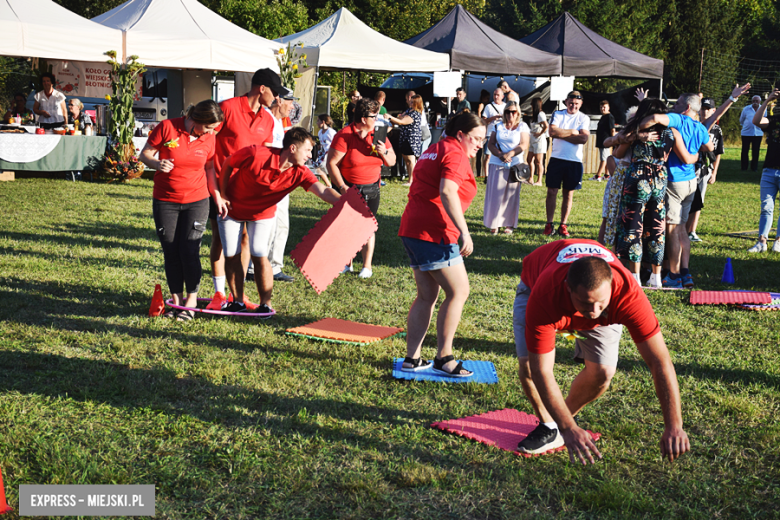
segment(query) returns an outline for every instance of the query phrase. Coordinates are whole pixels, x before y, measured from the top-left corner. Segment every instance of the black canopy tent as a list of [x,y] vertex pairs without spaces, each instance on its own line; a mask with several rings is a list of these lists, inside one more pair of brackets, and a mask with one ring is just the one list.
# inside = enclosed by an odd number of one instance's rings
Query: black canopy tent
[[562,67],[559,74],[566,76],[591,77],[611,77],[655,79],[660,81],[660,90],[662,90],[663,74],[663,60],[653,58],[624,47],[601,36],[588,28],[568,12],[564,12],[561,16],[520,41],[536,49],[559,55],[562,59]]
[[405,43],[428,50],[450,54],[451,68],[476,73],[535,76],[559,75],[561,71],[561,56],[535,49],[495,30],[483,23],[459,4],[453,10],[431,28],[405,41]]

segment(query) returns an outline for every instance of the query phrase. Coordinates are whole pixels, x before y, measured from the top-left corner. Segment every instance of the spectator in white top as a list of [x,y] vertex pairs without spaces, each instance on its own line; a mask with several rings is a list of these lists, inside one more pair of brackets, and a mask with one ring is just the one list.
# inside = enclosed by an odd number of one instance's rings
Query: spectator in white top
[[[753,118],[761,103],[761,97],[758,95],[754,95],[751,100],[751,105],[746,106],[742,111],[740,116],[742,148],[741,159],[741,170],[746,171],[750,161],[750,167],[753,172],[757,171],[759,154],[763,133],[760,127],[753,124]],[[749,162],[749,156],[752,147],[752,156]]]
[[328,174],[323,164],[331,145],[333,138],[336,134],[336,130],[332,128],[333,124],[332,118],[328,114],[324,113],[318,116],[318,124],[319,130],[318,135],[320,147],[318,156],[312,163],[315,175],[328,187],[332,187]]
[[49,129],[64,126],[67,112],[66,105],[66,96],[61,92],[53,88],[56,83],[55,76],[51,73],[47,72],[42,74],[41,78],[42,90],[34,95],[35,102],[33,107],[33,111],[38,117],[38,121],[43,129]]
[[582,188],[583,166],[583,145],[588,141],[590,121],[589,117],[579,111],[582,104],[582,97],[579,91],[574,90],[568,94],[565,103],[567,109],[554,112],[550,125],[549,134],[553,139],[551,157],[548,166],[546,184],[548,189],[546,200],[546,213],[547,221],[544,231],[545,235],[550,236],[556,233],[553,227],[553,220],[556,207],[557,194],[562,185],[563,189],[561,212],[561,223],[556,231],[564,238],[571,237],[566,226],[571,209],[574,191]]
[[486,143],[484,147],[483,158],[484,169],[482,175],[487,177],[488,173],[488,166],[490,159],[490,152],[488,145],[490,136],[495,130],[496,124],[501,121],[505,106],[506,105],[503,100],[504,94],[500,88],[496,88],[493,93],[491,102],[486,105],[481,115],[487,127],[486,134]]
[[[537,97],[531,100],[532,114],[532,119],[529,149],[526,157],[530,168],[530,183],[541,186],[544,173],[544,161],[548,146],[547,137],[548,124],[546,115],[542,109],[543,103],[541,98]],[[538,180],[534,182],[534,176],[536,172]]]

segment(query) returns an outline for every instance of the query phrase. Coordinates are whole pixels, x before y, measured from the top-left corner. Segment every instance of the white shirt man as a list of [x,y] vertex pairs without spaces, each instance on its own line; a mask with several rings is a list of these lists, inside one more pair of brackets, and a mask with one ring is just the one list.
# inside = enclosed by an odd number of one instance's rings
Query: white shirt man
[[[753,124],[753,118],[761,103],[761,96],[755,95],[751,100],[751,105],[746,106],[742,111],[740,115],[740,123],[742,127],[741,134],[742,143],[741,168],[745,172],[748,168],[748,162],[750,162],[750,166],[753,171],[757,171],[759,153],[763,132],[759,127]],[[752,147],[752,158],[750,153]]]
[[583,172],[583,146],[587,141],[589,137],[590,118],[579,111],[582,104],[582,95],[577,91],[571,91],[565,101],[567,109],[554,112],[550,126],[550,135],[553,139],[551,158],[548,166],[546,184],[548,189],[546,201],[546,209],[547,223],[544,230],[544,234],[549,236],[554,234],[553,221],[558,190],[563,186],[563,193],[561,211],[561,223],[557,230],[558,234],[565,238],[571,237],[567,227],[567,221],[570,213],[573,196],[573,191],[581,189]]

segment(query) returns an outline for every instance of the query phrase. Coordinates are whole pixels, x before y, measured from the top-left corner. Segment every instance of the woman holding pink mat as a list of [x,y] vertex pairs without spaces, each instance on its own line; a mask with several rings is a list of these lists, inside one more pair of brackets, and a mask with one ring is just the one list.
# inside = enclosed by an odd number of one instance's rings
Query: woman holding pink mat
[[[463,368],[462,362],[457,362],[452,354],[452,344],[465,302],[469,294],[469,282],[463,259],[474,251],[464,214],[477,192],[477,185],[469,161],[484,144],[486,129],[483,120],[473,113],[465,112],[451,118],[446,127],[446,138],[431,146],[421,155],[414,171],[415,180],[409,191],[408,202],[402,217],[399,233],[410,260],[417,288],[417,296],[409,311],[407,325],[407,354],[400,370],[410,372],[428,369],[432,364],[421,358],[421,347],[430,322],[440,289],[444,290],[445,298],[440,307],[437,319],[437,354],[433,363],[433,370],[442,375],[453,377],[470,377],[473,373]],[[462,245],[458,248],[458,238]]]

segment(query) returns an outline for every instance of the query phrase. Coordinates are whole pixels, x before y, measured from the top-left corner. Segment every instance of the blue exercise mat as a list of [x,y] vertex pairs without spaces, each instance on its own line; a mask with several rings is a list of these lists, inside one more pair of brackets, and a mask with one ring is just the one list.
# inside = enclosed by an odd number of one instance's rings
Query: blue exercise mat
[[452,383],[470,383],[468,382],[491,384],[498,383],[498,376],[493,362],[464,360],[462,365],[465,369],[473,372],[473,375],[469,377],[451,377],[440,375],[432,370],[432,368],[415,372],[405,372],[401,370],[404,358],[394,358],[393,365],[392,376],[397,379],[420,381],[430,381]]

